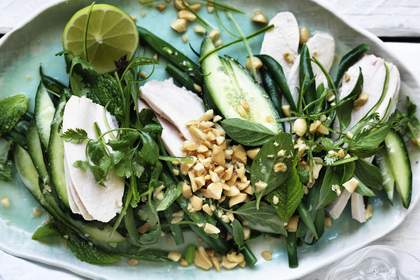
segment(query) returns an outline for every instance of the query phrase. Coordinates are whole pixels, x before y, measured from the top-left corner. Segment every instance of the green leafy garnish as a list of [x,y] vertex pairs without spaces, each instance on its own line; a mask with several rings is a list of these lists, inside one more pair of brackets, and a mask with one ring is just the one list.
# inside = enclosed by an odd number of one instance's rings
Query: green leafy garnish
[[260,124],[252,122],[237,118],[233,118],[229,119],[224,119],[221,123],[228,136],[237,142],[244,145],[249,146],[260,146],[266,143],[273,138],[275,134],[270,130],[264,126]]

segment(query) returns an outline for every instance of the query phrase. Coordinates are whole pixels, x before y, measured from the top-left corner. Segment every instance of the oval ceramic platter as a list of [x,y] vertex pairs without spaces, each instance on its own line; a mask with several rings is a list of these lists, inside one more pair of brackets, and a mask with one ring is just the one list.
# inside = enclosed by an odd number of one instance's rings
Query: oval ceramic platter
[[[181,268],[176,265],[143,263],[135,267],[130,267],[124,262],[111,266],[96,266],[81,262],[74,257],[61,243],[47,245],[31,240],[32,232],[48,217],[34,218],[32,212],[37,203],[19,180],[11,183],[0,182],[0,197],[6,196],[10,198],[11,207],[7,209],[0,208],[0,249],[17,256],[59,267],[87,277],[105,279],[160,279],[164,278],[191,279],[249,279],[293,279],[301,277],[332,262],[396,229],[409,213],[396,201],[393,207],[379,198],[373,201],[375,214],[370,221],[362,225],[351,219],[349,213],[345,213],[347,217],[335,223],[315,246],[299,248],[300,261],[299,267],[294,269],[288,267],[287,256],[284,241],[265,238],[251,242],[258,257],[263,249],[273,249],[273,261],[267,262],[260,258],[257,266],[253,269],[237,269],[233,271],[212,272],[204,272],[193,267]],[[64,63],[63,58],[55,55],[62,50],[61,43],[61,34],[65,24],[74,12],[87,5],[90,1],[73,0],[60,3],[47,9],[4,37],[0,41],[0,90],[1,98],[21,92],[33,97],[39,80],[38,68],[41,63],[48,74],[65,82]],[[350,25],[326,8],[310,0],[290,0],[274,1],[236,0],[228,3],[238,7],[249,15],[256,9],[260,9],[269,17],[280,11],[292,11],[301,25],[308,26],[312,31],[319,30],[328,32],[333,35],[337,42],[337,52],[339,56],[357,44],[364,42],[370,44],[371,52],[396,64],[399,68],[402,79],[402,95],[409,95],[416,104],[420,103],[420,86],[403,65],[386,50],[383,43],[373,35]],[[163,13],[142,7],[137,0],[126,1],[106,1],[117,5],[136,18],[139,24],[148,28],[187,53],[190,57],[194,57],[193,53],[169,27],[172,20],[176,17],[174,9],[168,9]],[[410,210],[418,200],[419,192],[416,186],[420,179],[420,171],[417,162],[420,154],[411,150],[414,187]],[[237,16],[246,34],[255,28],[247,16]],[[227,52],[236,57],[247,57],[242,45],[228,48]],[[198,48],[201,40],[191,30],[189,36],[193,47]],[[262,36],[252,40],[251,44],[255,52],[259,52]],[[163,69],[158,69],[153,79],[163,78]]]

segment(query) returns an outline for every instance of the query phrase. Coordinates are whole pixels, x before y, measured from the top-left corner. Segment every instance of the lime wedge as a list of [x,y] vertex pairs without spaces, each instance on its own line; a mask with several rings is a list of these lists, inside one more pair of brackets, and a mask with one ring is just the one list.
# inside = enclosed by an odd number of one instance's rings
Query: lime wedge
[[115,62],[126,55],[127,60],[131,59],[137,48],[139,39],[136,25],[132,18],[120,9],[114,6],[106,4],[96,4],[84,8],[75,13],[66,25],[63,34],[63,43],[64,49],[76,56],[80,56],[88,60],[95,68],[98,72],[103,73],[115,70]]

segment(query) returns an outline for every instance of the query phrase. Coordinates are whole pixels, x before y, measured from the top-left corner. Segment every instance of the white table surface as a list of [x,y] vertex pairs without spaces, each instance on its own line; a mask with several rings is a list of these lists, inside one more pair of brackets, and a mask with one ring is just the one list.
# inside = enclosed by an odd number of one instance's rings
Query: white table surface
[[[318,0],[332,7],[346,18],[380,36],[393,37],[420,37],[420,0],[350,0],[346,1],[340,0]],[[38,279],[73,280],[82,278],[63,271],[10,256],[0,251],[0,280],[29,280]],[[371,244],[392,246],[409,253],[420,259],[420,205],[419,203],[399,228]],[[4,33],[13,29],[18,24],[52,3],[58,2],[58,0],[0,0],[0,33]],[[399,57],[415,75],[420,76],[420,62],[418,58],[420,54],[420,43],[386,43],[387,47]],[[327,267],[304,278],[304,280],[322,280],[329,268]]]

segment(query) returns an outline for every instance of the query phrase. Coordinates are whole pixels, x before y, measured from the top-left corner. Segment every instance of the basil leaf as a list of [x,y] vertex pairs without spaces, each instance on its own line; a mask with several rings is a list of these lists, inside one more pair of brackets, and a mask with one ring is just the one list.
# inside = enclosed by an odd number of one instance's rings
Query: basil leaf
[[258,209],[256,201],[250,201],[237,209],[234,213],[241,217],[247,224],[249,228],[262,232],[269,233],[280,234],[286,236],[287,233],[284,227],[284,222],[278,216],[275,209],[267,203],[261,202]]
[[379,168],[372,164],[362,159],[358,159],[360,160],[356,161],[356,166],[355,173],[358,179],[364,184],[368,187],[377,190],[381,190],[383,187],[383,180],[382,175]]
[[[252,164],[250,172],[251,174],[251,181],[258,203],[264,195],[276,189],[287,180],[292,164],[293,155],[294,149],[292,137],[291,135],[283,132],[281,132],[263,146],[258,153]],[[282,162],[287,165],[287,170],[284,172],[275,172],[274,168],[275,164],[280,162]],[[260,192],[256,191],[256,182],[262,182],[268,185]],[[285,150],[285,155],[279,155],[279,151]]]
[[173,186],[166,191],[165,190],[164,198],[161,200],[156,208],[156,211],[164,211],[168,209],[176,200],[181,194],[182,192],[182,185],[180,182],[177,186]]
[[[277,190],[273,192],[268,195],[268,199],[276,210],[281,220],[288,221],[295,211],[301,202],[304,194],[303,186],[300,180],[296,167],[293,167],[288,178],[282,186]],[[275,195],[278,199],[278,203],[276,205],[273,203],[273,198]]]
[[350,124],[351,120],[351,115],[353,108],[353,101],[358,98],[358,97],[361,93],[363,88],[363,75],[360,67],[359,69],[359,75],[356,83],[350,94],[341,100],[337,106],[338,107],[336,110],[341,129],[345,129]]
[[237,142],[244,145],[249,146],[260,146],[268,142],[275,134],[271,130],[260,124],[252,122],[237,118],[230,118],[222,121],[221,124],[225,131],[228,136]]
[[232,229],[232,234],[234,241],[240,250],[244,245],[244,235],[243,228],[240,222],[236,219],[231,223]]

